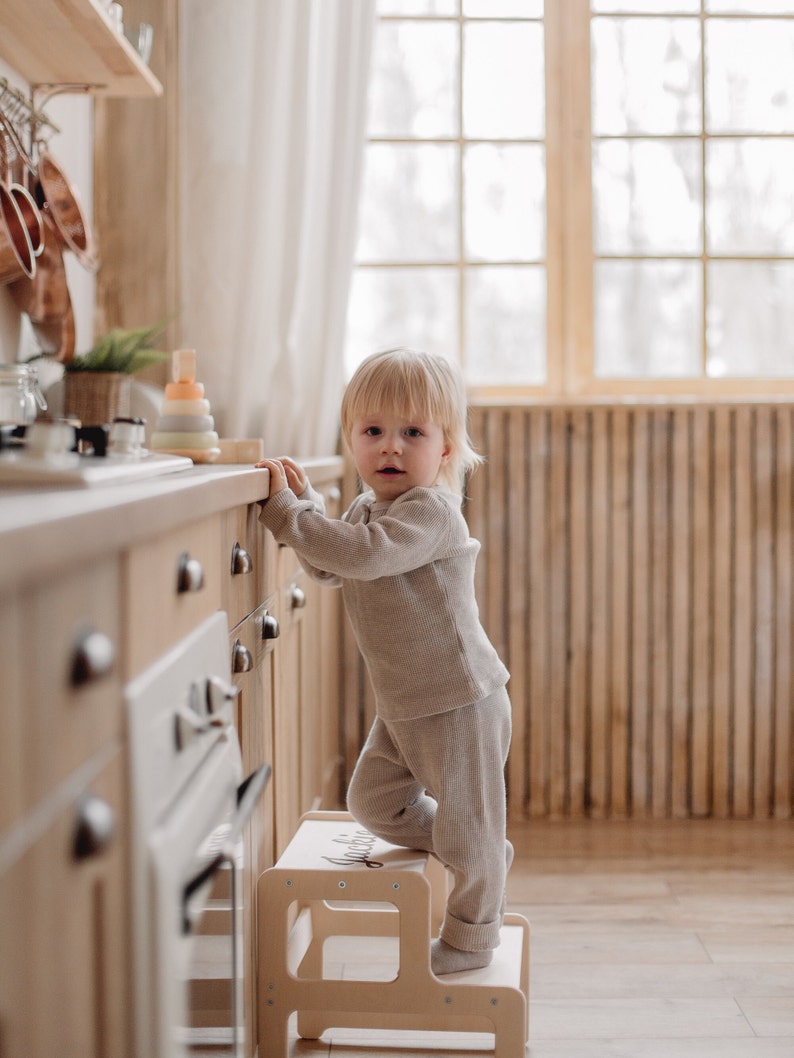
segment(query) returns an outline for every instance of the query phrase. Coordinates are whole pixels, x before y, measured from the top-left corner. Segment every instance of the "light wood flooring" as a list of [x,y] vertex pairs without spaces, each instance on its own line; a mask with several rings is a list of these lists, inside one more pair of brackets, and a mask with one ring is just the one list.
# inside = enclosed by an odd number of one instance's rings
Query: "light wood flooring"
[[[697,822],[536,822],[509,828],[517,853],[508,881],[508,908],[525,914],[532,924],[529,1058],[794,1058],[794,825],[788,822]],[[388,1033],[340,1028],[315,1041],[292,1040],[290,1058],[368,1058],[407,1058],[484,1053],[492,1046],[492,1036],[471,1034]],[[361,941],[345,940],[334,954],[340,974],[354,977],[385,972],[389,953],[363,950]]]

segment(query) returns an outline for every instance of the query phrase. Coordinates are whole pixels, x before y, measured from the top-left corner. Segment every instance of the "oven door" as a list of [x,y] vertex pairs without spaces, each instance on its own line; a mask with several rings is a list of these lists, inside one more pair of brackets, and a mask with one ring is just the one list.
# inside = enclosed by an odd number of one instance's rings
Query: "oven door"
[[149,1005],[157,1041],[149,1053],[160,1058],[193,1058],[206,1053],[227,1058],[244,1058],[242,995],[242,920],[240,883],[243,851],[242,830],[269,778],[269,766],[262,766],[240,785],[241,761],[236,733],[229,727],[226,738],[221,738],[148,840],[151,926],[150,949],[153,955],[149,978]]

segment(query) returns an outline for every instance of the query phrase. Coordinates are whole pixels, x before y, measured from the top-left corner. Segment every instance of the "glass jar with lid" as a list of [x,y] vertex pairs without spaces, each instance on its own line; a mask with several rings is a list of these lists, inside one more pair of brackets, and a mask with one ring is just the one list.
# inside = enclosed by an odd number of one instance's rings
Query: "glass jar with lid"
[[0,364],[0,425],[28,425],[36,419],[38,411],[47,409],[47,403],[40,389],[36,368],[29,364],[16,363],[14,364]]

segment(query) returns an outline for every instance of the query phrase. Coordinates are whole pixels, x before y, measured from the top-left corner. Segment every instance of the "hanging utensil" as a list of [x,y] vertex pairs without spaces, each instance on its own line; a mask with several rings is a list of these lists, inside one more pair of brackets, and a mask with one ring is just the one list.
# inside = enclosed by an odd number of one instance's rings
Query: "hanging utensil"
[[59,241],[75,254],[81,264],[90,271],[95,271],[98,266],[90,227],[76,189],[67,178],[60,165],[47,150],[40,150],[36,164],[36,179],[34,187],[34,196],[41,213],[49,212],[53,220]]

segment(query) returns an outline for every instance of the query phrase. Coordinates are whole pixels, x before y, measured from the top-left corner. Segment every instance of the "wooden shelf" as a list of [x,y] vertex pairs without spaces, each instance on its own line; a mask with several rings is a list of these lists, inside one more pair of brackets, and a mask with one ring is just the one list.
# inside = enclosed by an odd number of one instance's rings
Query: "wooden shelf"
[[32,85],[89,85],[95,93],[111,97],[155,97],[162,94],[162,85],[123,35],[117,32],[98,0],[6,0],[0,2],[0,57]]

